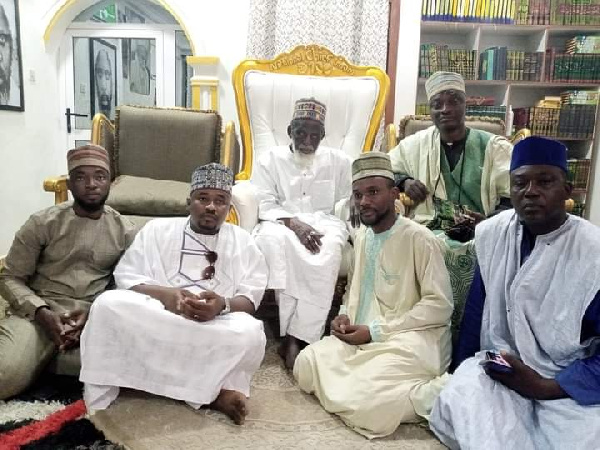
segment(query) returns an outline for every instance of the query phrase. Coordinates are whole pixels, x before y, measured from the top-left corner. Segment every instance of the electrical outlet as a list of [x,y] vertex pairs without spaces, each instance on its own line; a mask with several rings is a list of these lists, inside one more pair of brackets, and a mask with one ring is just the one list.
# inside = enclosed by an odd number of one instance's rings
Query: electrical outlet
[[79,88],[80,94],[86,94],[87,88],[87,87],[85,83],[80,83],[80,90]]

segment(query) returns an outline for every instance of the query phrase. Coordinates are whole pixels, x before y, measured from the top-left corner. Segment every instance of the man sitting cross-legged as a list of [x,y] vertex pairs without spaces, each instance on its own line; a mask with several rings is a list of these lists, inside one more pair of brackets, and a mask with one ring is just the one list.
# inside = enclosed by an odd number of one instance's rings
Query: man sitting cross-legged
[[353,199],[364,225],[356,233],[354,267],[344,305],[331,325],[332,335],[306,347],[299,355],[294,366],[294,375],[303,390],[316,395],[325,409],[340,416],[352,429],[370,438],[390,435],[401,422],[415,422],[421,416],[426,418],[445,380],[444,373],[450,361],[451,346],[449,325],[452,312],[451,289],[440,246],[433,233],[426,228],[395,213],[395,200],[398,194],[388,155],[376,152],[364,154],[353,163]]
[[[566,148],[558,142],[531,136],[514,147],[511,165],[511,199],[515,208],[483,222],[476,229],[475,243],[479,268],[476,273],[467,302],[454,362],[460,364],[435,403],[430,422],[431,428],[444,444],[453,449],[598,449],[600,440],[600,285],[600,229],[586,221],[565,212],[565,202],[572,189],[566,178],[567,170]],[[510,368],[502,360],[494,362],[499,352]]]
[[248,233],[236,226],[224,222],[229,211],[233,172],[220,164],[211,163],[196,169],[192,177],[191,193],[188,201],[190,218],[165,218],[152,220],[141,231],[114,271],[115,279],[118,289],[100,296],[92,309],[82,337],[82,369],[80,378],[85,384],[84,398],[89,410],[105,409],[117,398],[120,387],[128,387],[185,401],[195,408],[208,404],[228,415],[238,424],[242,424],[247,413],[246,400],[248,396],[251,378],[263,359],[266,340],[261,322],[252,317],[264,293],[267,279],[267,268],[264,258]]
[[32,215],[16,234],[0,276],[0,293],[9,303],[8,317],[0,321],[0,400],[16,395],[28,387],[58,352],[63,356],[54,360],[56,373],[75,375],[79,368],[79,345],[81,330],[86,322],[90,305],[112,282],[111,273],[121,255],[134,238],[134,225],[105,204],[110,189],[110,170],[108,154],[104,148],[92,144],[71,150],[66,154],[69,176],[67,184],[74,201],[52,206]]

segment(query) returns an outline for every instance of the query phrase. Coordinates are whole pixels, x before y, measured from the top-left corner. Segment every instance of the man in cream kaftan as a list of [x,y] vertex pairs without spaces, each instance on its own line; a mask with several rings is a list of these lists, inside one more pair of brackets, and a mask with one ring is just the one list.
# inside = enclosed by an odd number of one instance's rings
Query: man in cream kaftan
[[340,315],[332,321],[332,335],[306,347],[299,355],[294,368],[294,375],[303,390],[316,395],[325,409],[340,416],[349,427],[370,438],[390,435],[401,422],[413,422],[428,415],[433,403],[445,380],[444,373],[450,361],[451,350],[449,325],[452,308],[451,290],[440,247],[434,235],[424,227],[395,214],[393,204],[398,191],[393,186],[393,175],[385,154],[363,154],[353,165],[355,202],[363,222],[370,226],[363,226],[356,232],[354,268]]
[[[600,448],[600,262],[600,230],[585,220],[565,213],[565,201],[572,190],[566,178],[567,165],[566,150],[561,143],[532,136],[515,145],[511,166],[511,196],[515,209],[499,214],[477,226],[475,241],[479,265],[469,297],[453,364],[459,365],[440,395],[431,414],[430,426],[443,443],[452,449],[593,450]],[[485,360],[487,351],[504,352],[503,357],[512,367],[510,373],[502,372]]]
[[325,106],[311,98],[297,101],[294,116],[288,131],[293,142],[292,146],[281,146],[270,149],[258,159],[251,181],[258,189],[260,198],[259,211],[260,222],[254,230],[255,241],[266,258],[269,269],[268,288],[274,289],[278,298],[280,321],[280,334],[286,338],[280,352],[284,358],[287,366],[290,370],[301,346],[318,340],[322,335],[330,308],[341,261],[342,249],[348,237],[345,223],[333,215],[335,203],[351,196],[350,158],[339,150],[318,145],[324,135],[324,122]]
[[[231,170],[215,164],[196,169],[192,186],[189,218],[162,218],[151,221],[142,229],[115,269],[114,275],[118,290],[107,292],[96,300],[82,338],[82,364],[81,379],[85,384],[85,400],[89,410],[105,409],[117,397],[120,386],[137,389],[185,401],[195,407],[213,403],[240,424],[246,411],[238,404],[248,396],[251,378],[263,359],[266,340],[261,322],[250,315],[258,306],[263,296],[267,278],[265,261],[249,234],[240,228],[223,222],[229,208],[229,184],[224,185],[214,182],[214,173],[225,172],[228,180],[232,180]],[[219,397],[224,392],[237,392],[238,410],[233,412],[219,406]]]

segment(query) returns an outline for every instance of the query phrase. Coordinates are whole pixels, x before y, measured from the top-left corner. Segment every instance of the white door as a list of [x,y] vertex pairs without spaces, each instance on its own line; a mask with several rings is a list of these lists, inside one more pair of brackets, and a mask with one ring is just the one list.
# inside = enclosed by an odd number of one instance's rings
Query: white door
[[174,86],[175,72],[175,32],[174,28],[149,30],[130,25],[126,27],[112,26],[108,29],[102,29],[86,24],[85,28],[69,29],[65,35],[60,49],[61,67],[60,81],[63,101],[61,115],[66,138],[66,148],[72,148],[90,141],[92,119],[95,113],[103,113],[112,120],[117,106],[122,104],[170,106],[175,105],[175,90]]

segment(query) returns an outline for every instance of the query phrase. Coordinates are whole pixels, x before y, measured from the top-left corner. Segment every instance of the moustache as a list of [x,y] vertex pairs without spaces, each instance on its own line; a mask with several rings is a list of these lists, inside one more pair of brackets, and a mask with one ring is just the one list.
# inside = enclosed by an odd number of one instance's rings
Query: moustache
[[105,94],[101,94],[98,100],[100,105],[106,106],[110,106],[111,102],[111,98],[109,95]]

